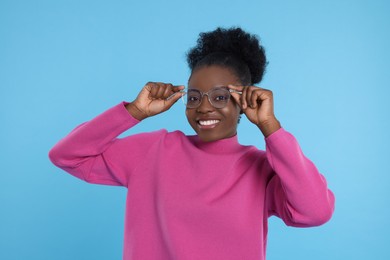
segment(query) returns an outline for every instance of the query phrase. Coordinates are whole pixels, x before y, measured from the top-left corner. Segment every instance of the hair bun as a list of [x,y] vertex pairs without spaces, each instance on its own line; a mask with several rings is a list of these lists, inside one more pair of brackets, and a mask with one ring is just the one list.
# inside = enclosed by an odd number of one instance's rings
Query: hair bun
[[215,31],[200,33],[196,46],[189,50],[187,54],[187,61],[190,68],[192,70],[196,67],[197,63],[207,56],[214,53],[225,53],[236,57],[243,61],[248,66],[251,76],[252,84],[259,83],[262,79],[267,63],[264,48],[260,45],[259,40],[256,35],[250,34],[237,27],[226,29],[218,27]]

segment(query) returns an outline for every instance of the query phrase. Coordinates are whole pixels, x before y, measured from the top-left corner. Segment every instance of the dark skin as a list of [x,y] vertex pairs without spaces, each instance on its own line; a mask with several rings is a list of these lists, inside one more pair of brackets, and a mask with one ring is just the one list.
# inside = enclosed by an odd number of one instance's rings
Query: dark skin
[[[221,86],[227,86],[231,89],[242,92],[243,94],[231,93],[232,98],[224,108],[220,109],[214,108],[209,102],[205,95],[199,108],[190,109],[186,108],[186,115],[190,124],[202,141],[207,142],[228,138],[236,135],[238,120],[241,110],[250,121],[258,127],[265,137],[267,137],[282,127],[274,115],[273,102],[273,96],[272,91],[254,86],[243,86],[231,69],[219,66],[212,65],[194,69],[188,83],[188,88],[195,88],[203,92],[208,92],[211,88]],[[148,117],[167,111],[174,103],[178,101],[183,94],[184,86],[175,86],[170,84],[155,82],[149,82],[142,89],[136,99],[132,102],[126,105],[127,110],[132,116],[140,121]],[[207,127],[199,125],[202,120],[211,123]]]
[[[187,107],[186,112],[187,120],[198,135],[201,140],[207,142],[228,138],[236,135],[238,119],[240,114],[240,108],[235,101],[230,100],[224,108],[217,109],[212,106],[209,101],[207,96],[205,95],[199,107],[190,109]],[[240,85],[240,83],[235,75],[225,68],[214,66],[208,66],[195,69],[192,74],[188,82],[188,89],[196,89],[202,92],[207,92],[215,87],[227,86],[230,84]],[[204,126],[199,123],[203,121],[211,123],[212,124]]]

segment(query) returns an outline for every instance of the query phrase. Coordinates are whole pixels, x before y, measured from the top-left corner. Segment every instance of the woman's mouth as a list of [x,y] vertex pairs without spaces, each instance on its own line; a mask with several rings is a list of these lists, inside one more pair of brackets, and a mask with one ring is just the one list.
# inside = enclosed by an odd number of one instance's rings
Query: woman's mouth
[[213,119],[214,120],[199,120],[197,121],[198,125],[199,128],[204,129],[210,129],[215,127],[220,121],[221,120],[217,120]]

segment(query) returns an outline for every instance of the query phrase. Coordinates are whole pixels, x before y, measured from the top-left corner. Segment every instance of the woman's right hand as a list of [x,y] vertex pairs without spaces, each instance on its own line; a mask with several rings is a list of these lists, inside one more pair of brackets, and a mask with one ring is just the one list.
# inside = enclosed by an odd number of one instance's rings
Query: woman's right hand
[[135,118],[140,121],[146,118],[163,112],[169,109],[183,94],[184,86],[174,86],[171,84],[162,83],[158,82],[148,82],[143,88],[138,95],[136,99],[132,102],[126,105],[128,112]]

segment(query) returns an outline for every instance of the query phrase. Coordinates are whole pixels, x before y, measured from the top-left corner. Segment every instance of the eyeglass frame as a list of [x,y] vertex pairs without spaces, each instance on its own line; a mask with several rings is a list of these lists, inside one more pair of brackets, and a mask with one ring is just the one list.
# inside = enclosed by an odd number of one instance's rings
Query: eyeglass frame
[[[204,95],[208,95],[207,96],[209,102],[214,108],[219,109],[225,108],[227,104],[231,97],[231,93],[236,93],[241,95],[242,93],[242,91],[238,91],[233,89],[231,89],[226,86],[218,86],[214,87],[207,92],[203,92],[199,90],[194,88],[188,89],[185,91],[185,95],[182,96],[182,100],[187,109],[193,109],[197,108],[202,104]],[[228,101],[226,103],[223,107],[216,107],[210,99],[209,92],[214,91],[217,89],[224,89],[228,91],[229,95]],[[191,90],[198,91],[201,95],[199,104],[195,107],[188,107],[185,100],[184,99],[187,94],[189,90]]]

